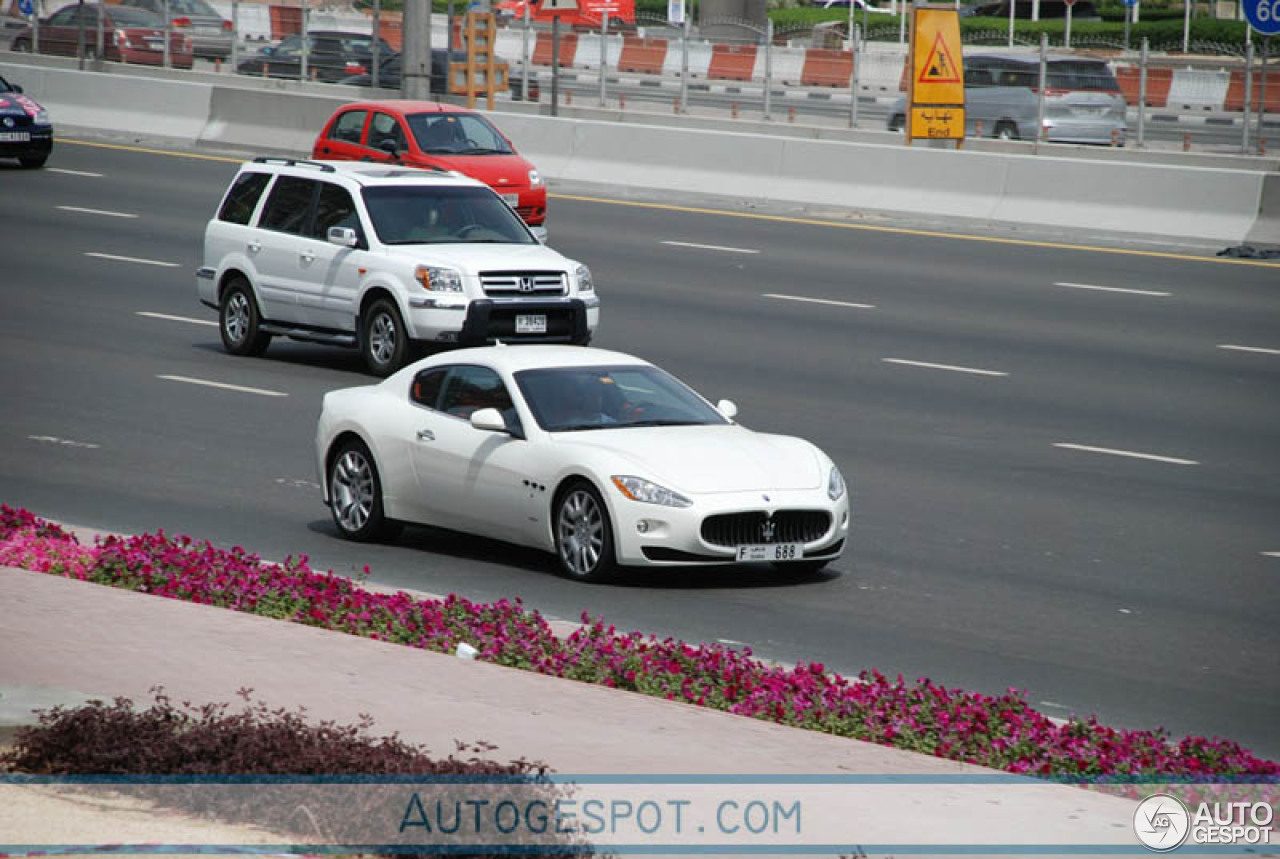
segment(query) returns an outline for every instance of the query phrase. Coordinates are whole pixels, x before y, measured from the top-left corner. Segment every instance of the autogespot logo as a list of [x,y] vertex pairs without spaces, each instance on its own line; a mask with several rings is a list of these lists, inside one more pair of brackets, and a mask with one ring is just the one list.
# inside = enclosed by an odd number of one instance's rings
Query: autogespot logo
[[1154,794],[1139,803],[1134,815],[1134,828],[1138,838],[1149,849],[1160,852],[1170,851],[1180,846],[1186,841],[1190,827],[1190,815],[1184,804],[1178,798],[1165,794]]

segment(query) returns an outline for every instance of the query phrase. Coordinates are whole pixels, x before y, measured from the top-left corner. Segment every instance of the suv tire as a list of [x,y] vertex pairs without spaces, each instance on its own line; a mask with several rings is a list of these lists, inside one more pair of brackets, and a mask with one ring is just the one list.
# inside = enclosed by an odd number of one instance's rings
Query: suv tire
[[409,337],[397,308],[391,300],[384,298],[377,298],[361,317],[360,336],[360,346],[363,359],[369,372],[377,377],[386,377],[404,365],[409,351]]
[[222,342],[227,352],[240,356],[259,356],[267,349],[272,336],[260,330],[261,317],[249,283],[242,277],[234,277],[222,294],[219,307],[219,325]]

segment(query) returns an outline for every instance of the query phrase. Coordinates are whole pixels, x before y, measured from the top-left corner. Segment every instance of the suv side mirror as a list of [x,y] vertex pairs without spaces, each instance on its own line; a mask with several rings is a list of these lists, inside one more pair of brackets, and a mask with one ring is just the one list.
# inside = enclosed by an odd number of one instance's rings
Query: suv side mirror
[[722,399],[716,404],[716,408],[726,419],[733,420],[736,416],[738,412],[737,406],[732,400]]
[[385,138],[378,145],[378,149],[393,157],[398,157],[400,150],[398,143],[394,138]]
[[356,247],[358,243],[358,237],[356,232],[353,228],[347,227],[330,227],[327,234],[327,241],[332,244],[344,247],[351,248]]
[[20,94],[24,92],[23,87],[17,84],[11,84],[10,88],[12,92]]

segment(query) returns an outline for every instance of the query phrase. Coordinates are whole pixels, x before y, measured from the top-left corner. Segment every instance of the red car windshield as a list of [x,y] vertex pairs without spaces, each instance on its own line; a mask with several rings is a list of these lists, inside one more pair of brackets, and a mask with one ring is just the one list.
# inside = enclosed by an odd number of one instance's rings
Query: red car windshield
[[420,113],[407,116],[409,127],[420,149],[427,154],[454,155],[503,155],[512,154],[513,150],[496,128],[480,115],[469,113]]

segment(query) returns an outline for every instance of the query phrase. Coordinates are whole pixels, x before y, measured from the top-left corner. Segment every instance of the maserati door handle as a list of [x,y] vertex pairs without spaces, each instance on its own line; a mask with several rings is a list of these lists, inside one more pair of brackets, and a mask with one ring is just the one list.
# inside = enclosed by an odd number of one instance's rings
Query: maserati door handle
[[300,257],[304,262],[309,263],[313,262],[315,258],[315,254],[310,251],[303,251],[298,253]]
[[256,253],[260,251],[262,246],[260,242],[256,241],[250,241],[247,246],[248,250],[252,253]]
[[435,437],[434,432],[428,429],[424,429],[417,431],[416,436],[419,441],[434,441]]

